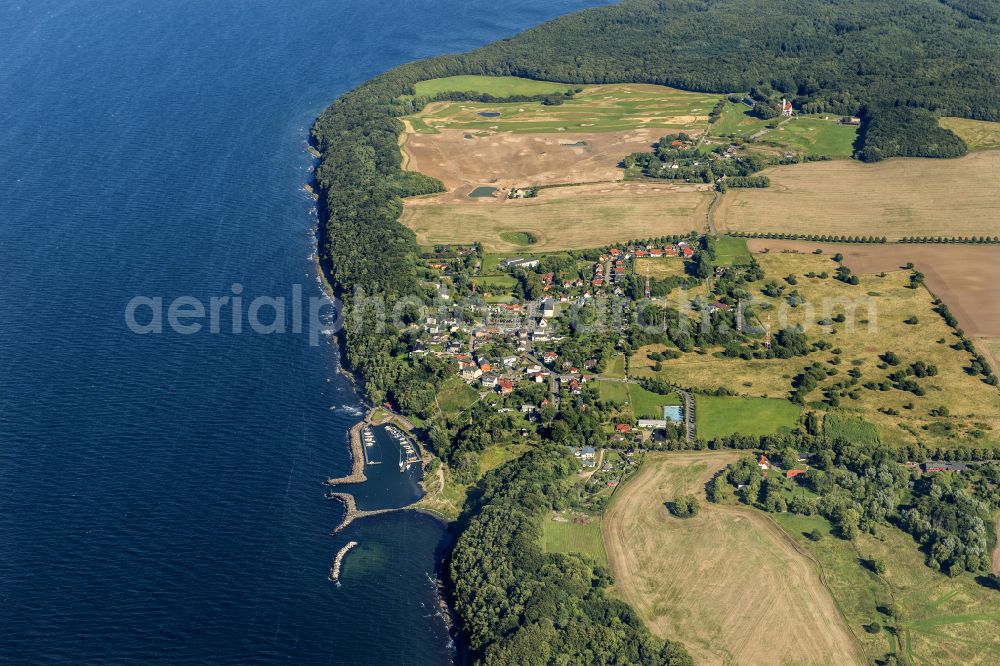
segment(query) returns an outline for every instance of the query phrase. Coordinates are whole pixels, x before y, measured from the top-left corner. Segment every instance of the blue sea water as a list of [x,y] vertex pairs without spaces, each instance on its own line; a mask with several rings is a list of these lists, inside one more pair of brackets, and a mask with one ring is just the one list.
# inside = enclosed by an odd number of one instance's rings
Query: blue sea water
[[[454,658],[447,633],[434,608],[433,576],[444,530],[429,517],[402,512],[358,521],[342,534],[330,536],[343,508],[324,497],[323,479],[349,472],[347,432],[361,406],[350,384],[337,373],[336,349],[327,337],[313,347],[306,336],[221,333],[136,335],[125,325],[124,308],[132,297],[230,296],[237,282],[247,300],[260,295],[289,297],[300,284],[305,298],[320,296],[315,273],[312,203],[300,190],[312,162],[303,147],[309,124],[331,99],[383,70],[418,57],[469,49],[597,0],[508,0],[497,8],[455,0],[10,0],[0,4],[0,472],[0,663],[213,663],[442,664]],[[333,555],[350,538],[361,544],[346,558],[340,588],[326,580]],[[386,477],[386,492],[414,492]],[[371,506],[392,501],[369,488]]]

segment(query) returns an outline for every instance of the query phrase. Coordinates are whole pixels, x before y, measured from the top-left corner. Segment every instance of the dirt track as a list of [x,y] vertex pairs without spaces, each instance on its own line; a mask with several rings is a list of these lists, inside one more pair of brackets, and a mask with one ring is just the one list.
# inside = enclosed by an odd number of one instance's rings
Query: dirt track
[[[655,635],[683,641],[698,664],[843,664],[864,662],[863,653],[837,610],[812,561],[765,515],[742,507],[707,505],[702,486],[717,470],[745,455],[735,451],[649,455],[639,475],[620,490],[602,523],[606,550],[616,582],[615,592],[632,605]],[[704,499],[698,516],[684,521],[670,516],[663,503],[681,493],[696,493]]]

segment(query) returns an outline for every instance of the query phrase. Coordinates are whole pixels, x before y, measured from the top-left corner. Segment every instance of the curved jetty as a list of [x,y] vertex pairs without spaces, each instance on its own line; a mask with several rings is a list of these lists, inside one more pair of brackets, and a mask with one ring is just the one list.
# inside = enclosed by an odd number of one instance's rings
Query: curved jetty
[[330,580],[334,582],[339,582],[340,571],[343,560],[347,553],[359,543],[355,541],[349,541],[344,547],[340,549],[336,555],[331,568]]

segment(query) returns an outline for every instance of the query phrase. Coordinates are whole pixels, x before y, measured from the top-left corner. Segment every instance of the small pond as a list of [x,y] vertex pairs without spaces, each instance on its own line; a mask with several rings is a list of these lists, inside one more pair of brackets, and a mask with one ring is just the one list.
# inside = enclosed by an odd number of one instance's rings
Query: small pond
[[501,113],[497,112],[479,112],[479,116],[486,118],[496,118],[501,117]]
[[495,187],[485,186],[481,186],[474,189],[468,196],[471,198],[489,198],[493,196],[498,189]]

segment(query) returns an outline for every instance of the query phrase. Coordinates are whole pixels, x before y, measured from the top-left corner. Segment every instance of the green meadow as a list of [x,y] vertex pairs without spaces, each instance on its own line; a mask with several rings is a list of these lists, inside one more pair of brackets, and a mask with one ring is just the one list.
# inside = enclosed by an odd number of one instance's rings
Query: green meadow
[[[720,97],[714,95],[682,91],[662,86],[636,84],[590,85],[573,98],[556,105],[547,105],[540,102],[523,102],[492,104],[469,102],[442,102],[433,104],[422,112],[408,118],[416,132],[433,134],[442,129],[484,130],[525,133],[550,133],[563,131],[592,132],[626,131],[649,127],[663,131],[706,130],[708,114]],[[483,117],[484,113],[500,115],[495,117]]]
[[600,518],[596,516],[581,515],[580,522],[576,522],[577,513],[568,517],[560,515],[560,520],[554,520],[552,516],[543,520],[543,548],[544,552],[563,553],[573,553],[587,555],[603,566],[608,566],[607,557],[604,547],[600,524]]
[[733,265],[749,264],[751,260],[751,254],[746,243],[746,239],[727,236],[719,236],[716,241],[716,258],[718,264]]
[[771,398],[756,398],[721,396],[709,396],[697,395],[695,399],[695,408],[697,435],[702,439],[711,439],[738,433],[753,435],[764,435],[776,433],[783,428],[793,428],[797,423],[800,413],[800,408],[788,400]]
[[650,391],[636,384],[628,384],[628,390],[635,417],[641,419],[657,419],[663,417],[663,407],[681,405],[682,401],[678,393],[672,393],[668,395],[661,395]]
[[[851,157],[858,131],[857,127],[839,124],[840,116],[835,114],[801,115],[788,120],[779,118],[768,120],[763,120],[750,115],[750,108],[743,104],[728,103],[718,121],[711,128],[711,135],[717,137],[734,136],[745,139],[762,132],[755,140],[760,146],[769,146],[780,150],[845,159]],[[766,125],[779,123],[778,128],[770,129]]]
[[[997,592],[984,586],[968,573],[952,578],[926,567],[918,544],[908,535],[893,527],[880,527],[874,536],[863,532],[852,542],[833,535],[829,522],[821,517],[780,513],[770,515],[803,550],[807,551],[820,565],[824,582],[855,635],[864,646],[870,658],[879,659],[890,653],[902,658],[899,663],[920,664],[985,664],[1000,651],[1000,607],[996,604]],[[877,575],[862,565],[868,559],[879,559],[886,564],[885,574]],[[816,529],[821,537],[817,542],[806,536]]]
[[439,78],[420,82],[415,85],[416,96],[430,97],[445,92],[463,92],[489,94],[495,97],[525,96],[561,94],[579,87],[575,85],[504,76],[499,77],[472,75]]

